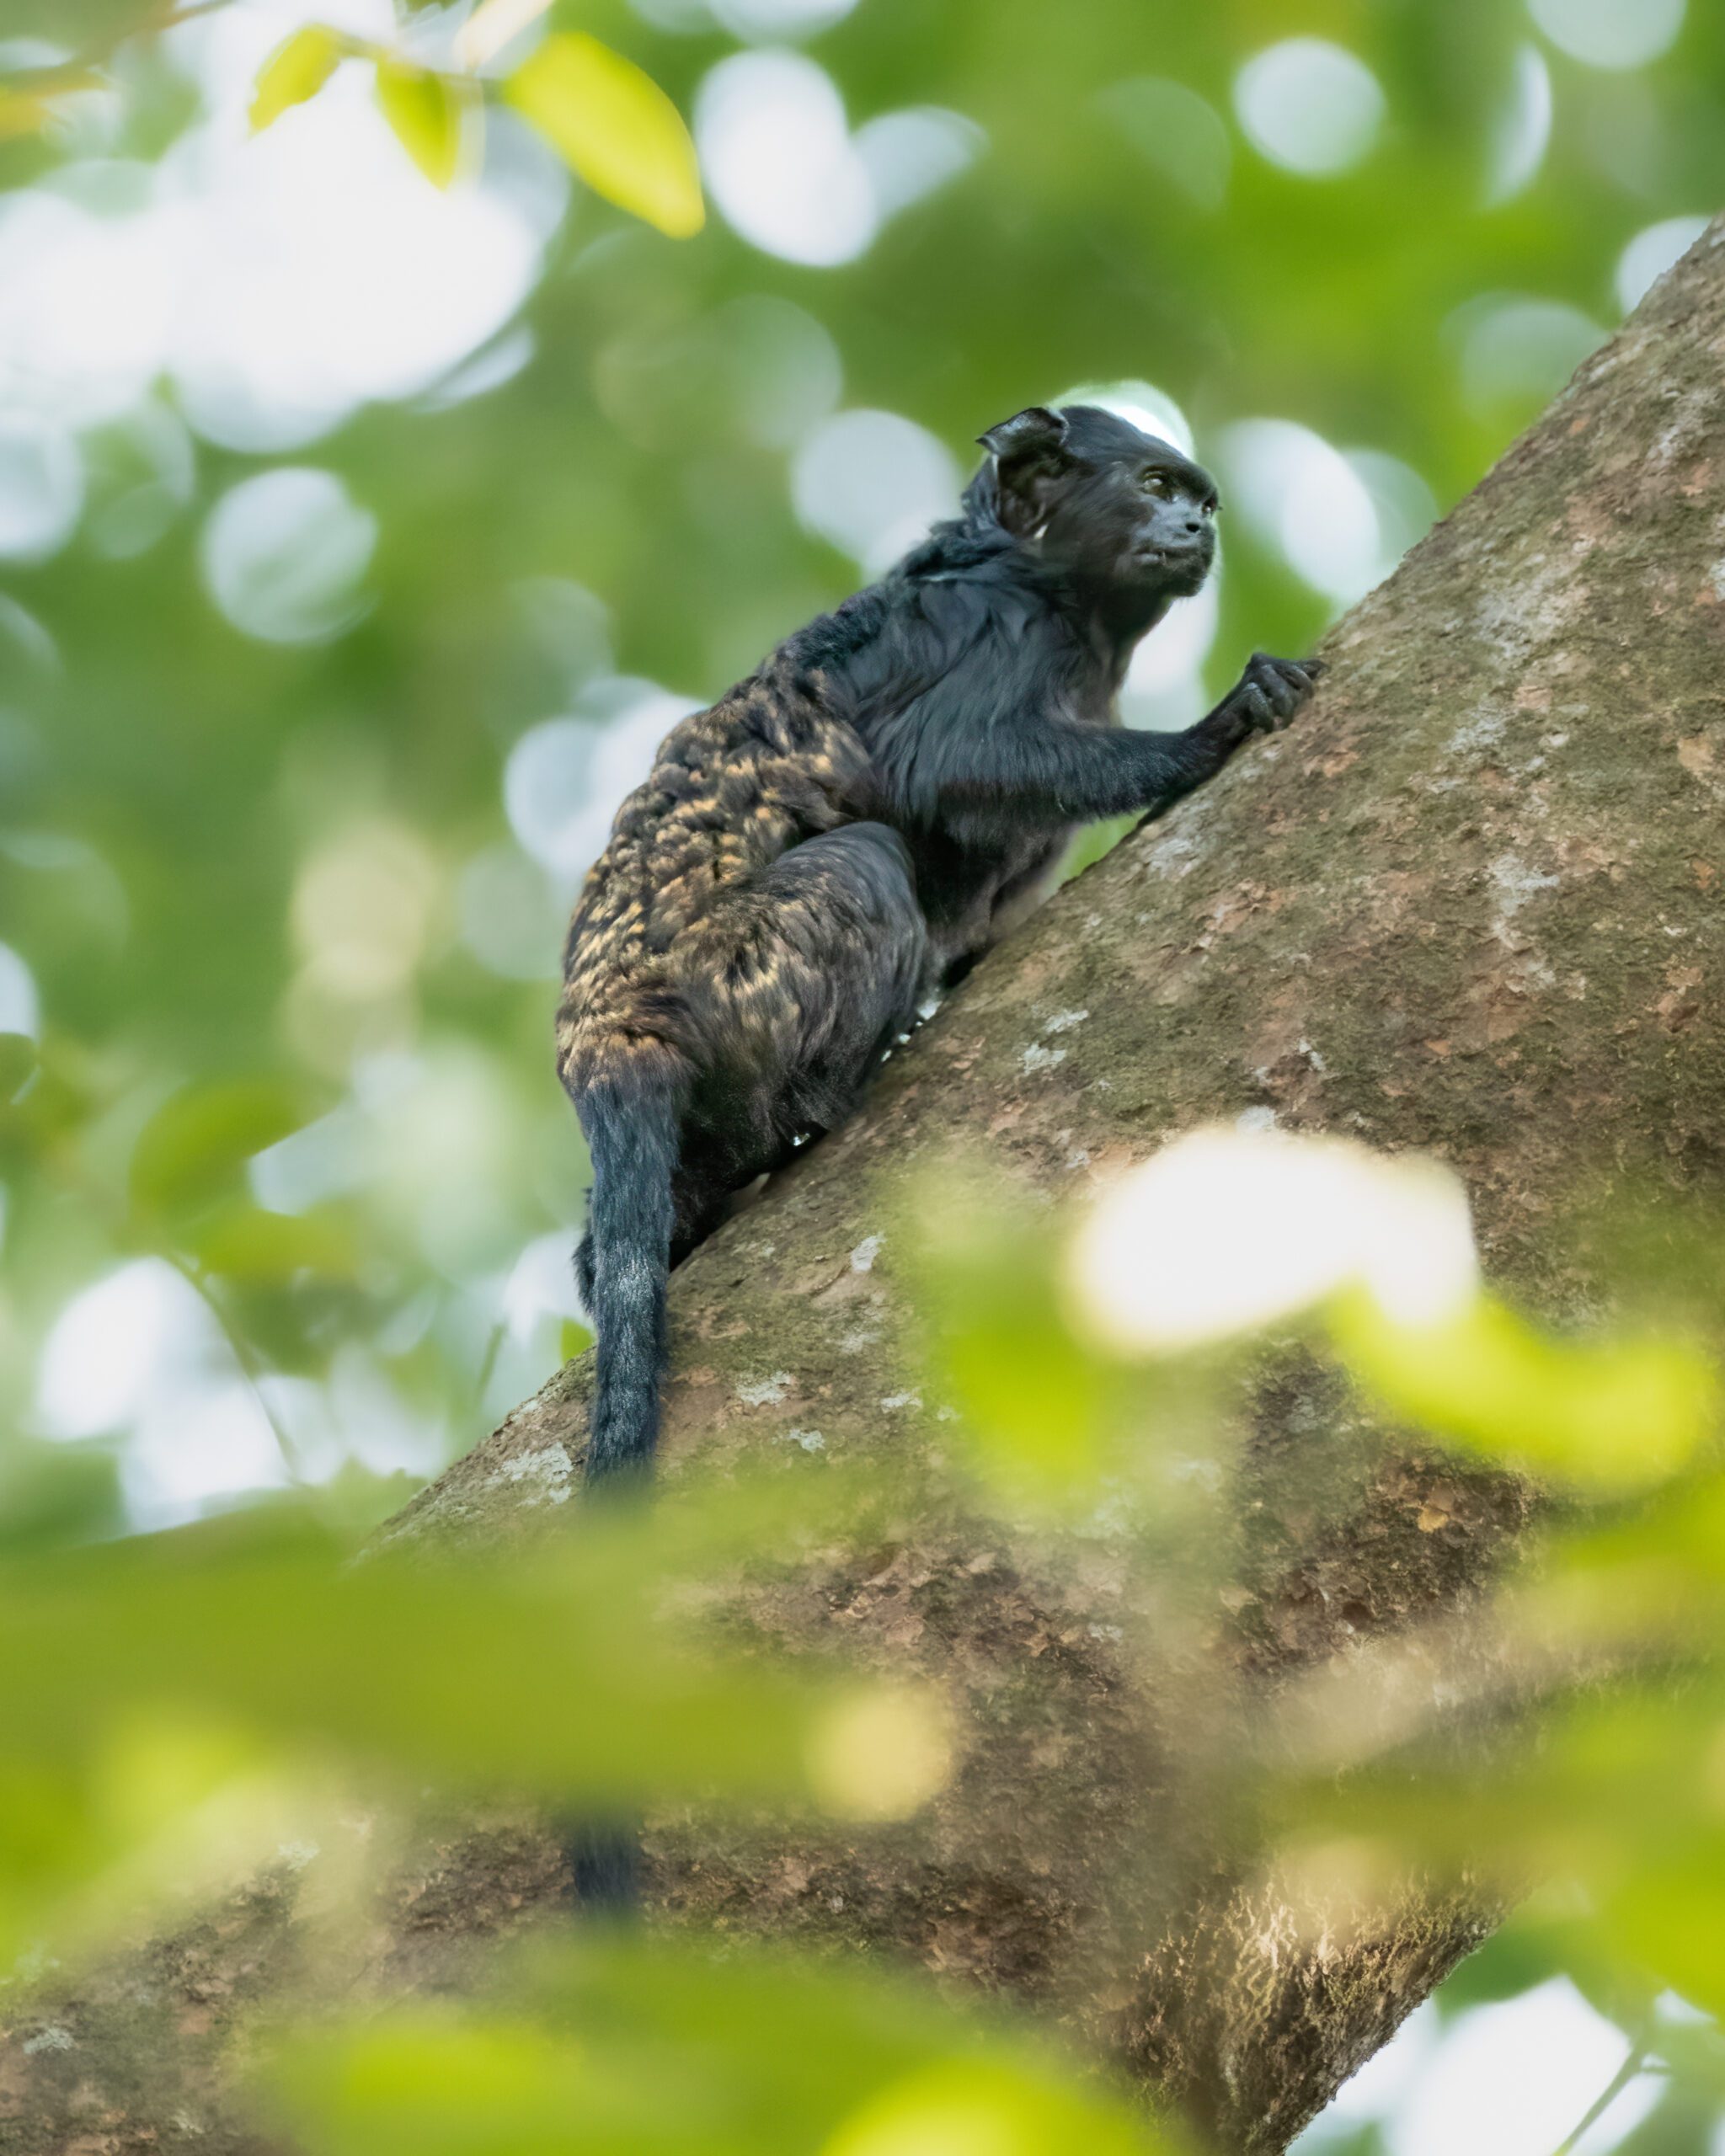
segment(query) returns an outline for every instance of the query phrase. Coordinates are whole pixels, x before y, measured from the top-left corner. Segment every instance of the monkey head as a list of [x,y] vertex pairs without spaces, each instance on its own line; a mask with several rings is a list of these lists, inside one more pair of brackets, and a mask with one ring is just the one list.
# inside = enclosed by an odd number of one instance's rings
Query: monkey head
[[991,456],[972,488],[1003,526],[1063,570],[1083,592],[1122,626],[1151,627],[1172,599],[1197,592],[1214,564],[1218,494],[1211,475],[1171,445],[1101,408],[1074,404],[1057,411],[1035,406],[991,429],[979,439]]

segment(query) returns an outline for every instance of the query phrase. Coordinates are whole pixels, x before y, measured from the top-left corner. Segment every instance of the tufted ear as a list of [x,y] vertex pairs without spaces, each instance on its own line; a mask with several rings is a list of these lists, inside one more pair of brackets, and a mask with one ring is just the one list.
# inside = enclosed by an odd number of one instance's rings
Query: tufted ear
[[1044,407],[1030,407],[985,431],[978,440],[991,455],[992,465],[979,476],[979,485],[991,489],[993,505],[1001,524],[1021,536],[1034,534],[1045,520],[1049,500],[1071,461],[1065,448],[1068,422],[1060,414]]
[[1067,432],[1067,422],[1061,415],[1044,407],[1031,407],[986,430],[979,438],[980,444],[1002,462],[1036,455],[1052,456],[1060,451]]

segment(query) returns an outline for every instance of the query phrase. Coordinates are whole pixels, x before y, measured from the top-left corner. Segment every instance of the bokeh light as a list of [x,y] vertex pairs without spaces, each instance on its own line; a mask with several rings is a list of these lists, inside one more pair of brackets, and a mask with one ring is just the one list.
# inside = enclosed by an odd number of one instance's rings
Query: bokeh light
[[1166,440],[1188,456],[1196,453],[1191,424],[1175,398],[1147,381],[1134,378],[1111,382],[1081,383],[1060,393],[1054,401],[1057,406],[1076,403],[1092,404],[1113,413],[1152,435]]
[[1386,108],[1383,91],[1366,63],[1345,49],[1323,40],[1302,36],[1279,43],[1254,56],[1239,70],[1234,88],[1235,112],[1253,146],[1269,161],[1304,177],[1325,177],[1343,173],[1367,157],[1378,136]]
[[360,586],[376,547],[379,528],[375,515],[353,501],[341,479],[333,473],[310,468],[282,467],[241,481],[217,502],[206,523],[200,549],[205,575],[213,600],[234,627],[264,641],[285,643],[318,642],[337,636],[359,619],[365,608]]
[[1573,57],[1596,68],[1615,71],[1641,67],[1669,51],[1682,29],[1687,0],[1528,0],[1532,19],[1551,42]]
[[1128,723],[1164,730],[1178,729],[1202,717],[1206,703],[1202,672],[1220,628],[1223,574],[1220,564],[1201,591],[1192,597],[1176,601],[1156,631],[1140,643],[1132,657],[1121,692],[1121,710]]
[[839,414],[814,430],[799,450],[792,469],[793,499],[803,524],[857,562],[868,575],[878,575],[926,532],[932,522],[956,512],[962,477],[953,459],[939,439],[907,419],[888,411],[854,410]]
[[41,1018],[40,997],[34,975],[25,960],[12,947],[0,943],[0,1033],[35,1038],[40,1034]]
[[1373,497],[1366,482],[1343,453],[1311,430],[1284,419],[1240,421],[1225,431],[1218,447],[1226,498],[1263,542],[1277,549],[1305,581],[1340,605],[1356,600],[1379,581],[1395,557],[1386,547]]
[[45,417],[28,412],[0,413],[0,558],[30,562],[45,559],[65,544],[77,524],[84,497],[83,472],[76,441],[68,430]]
[[1493,206],[1511,200],[1532,184],[1543,164],[1550,142],[1555,108],[1550,69],[1539,47],[1529,41],[1519,46],[1514,57],[1513,91],[1493,131],[1490,166],[1484,195],[1486,205]]
[[1461,391],[1469,409],[1483,417],[1508,405],[1530,412],[1562,387],[1582,360],[1601,344],[1605,332],[1582,309],[1564,302],[1509,294],[1482,296],[1457,312],[1445,328],[1459,347]]
[[681,697],[651,681],[629,677],[609,677],[592,684],[577,700],[573,715],[544,721],[525,733],[510,750],[505,768],[502,795],[510,825],[523,851],[552,874],[566,896],[572,896],[581,878],[604,847],[616,810],[627,793],[648,776],[659,742],[680,718],[701,707],[701,699]]
[[[0,397],[53,419],[83,426],[126,411],[166,371],[196,430],[229,448],[270,452],[299,447],[328,432],[366,401],[428,390],[505,326],[530,289],[569,195],[569,179],[547,147],[505,114],[496,120],[483,181],[440,194],[414,168],[382,120],[362,69],[342,68],[323,93],[252,141],[244,123],[253,73],[298,11],[273,3],[220,11],[175,33],[172,49],[200,71],[208,112],[154,164],[106,157],[71,168],[77,178],[0,197]],[[393,19],[387,5],[353,4],[334,13],[359,34],[388,36]]]
[[719,62],[703,80],[696,104],[695,131],[708,185],[722,213],[740,236],[766,252],[812,266],[830,267],[852,260],[870,246],[883,222],[962,173],[984,147],[981,131],[959,115],[927,106],[879,115],[852,134],[840,93],[828,73],[808,56],[777,48],[741,52]]
[[850,14],[857,0],[708,0],[715,20],[738,37],[753,40],[814,35]]
[[1617,262],[1614,281],[1618,302],[1626,314],[1637,307],[1653,284],[1681,258],[1705,232],[1709,220],[1696,215],[1663,220],[1637,233],[1626,246]]
[[765,251],[811,265],[830,266],[852,259],[871,244],[879,216],[868,172],[852,141],[840,93],[823,69],[804,56],[775,51],[739,54],[720,62],[702,83],[696,109],[696,136],[708,184],[721,212],[741,236]]
[[1301,1312],[1349,1284],[1365,1285],[1387,1317],[1401,1325],[1434,1324],[1468,1305],[1477,1290],[1478,1268],[1467,1198],[1456,1177],[1436,1161],[1376,1155],[1349,1139],[1290,1136],[1243,1118],[1239,1125],[1203,1127],[1174,1141],[1110,1187],[1085,1219],[1070,1246],[1065,1285],[1075,1323],[1121,1353],[1156,1353],[1218,1341]]

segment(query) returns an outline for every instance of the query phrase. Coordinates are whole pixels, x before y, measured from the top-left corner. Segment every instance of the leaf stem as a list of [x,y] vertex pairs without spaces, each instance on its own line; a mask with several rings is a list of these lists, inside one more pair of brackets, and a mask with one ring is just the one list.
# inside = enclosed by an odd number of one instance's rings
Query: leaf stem
[[163,1251],[167,1260],[195,1291],[214,1318],[232,1355],[234,1362],[266,1421],[291,1479],[300,1481],[301,1472],[294,1446],[264,1388],[264,1367],[232,1320],[201,1268],[170,1249]]
[[1632,2041],[1631,2049],[1610,2081],[1552,2155],[1570,2156],[1589,2128],[1598,2121],[1625,2088],[1641,2073],[1648,2063],[1648,2041],[1645,2034]]
[[86,78],[99,72],[124,45],[138,36],[159,35],[234,4],[232,0],[184,0],[184,4],[174,5],[174,0],[160,0],[139,19],[120,26],[72,56],[43,67],[15,71],[8,77],[13,88],[31,94],[81,86]]

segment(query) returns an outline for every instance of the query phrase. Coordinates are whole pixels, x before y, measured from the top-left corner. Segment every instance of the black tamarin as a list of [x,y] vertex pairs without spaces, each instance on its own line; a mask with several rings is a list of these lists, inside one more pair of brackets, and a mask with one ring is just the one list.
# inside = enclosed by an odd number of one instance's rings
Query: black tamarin
[[1103,409],[1028,409],[980,437],[989,454],[961,509],[879,582],[786,640],[751,676],[669,733],[648,780],[627,798],[580,896],[568,939],[558,1031],[558,1069],[587,1137],[594,1176],[589,1227],[575,1262],[599,1341],[587,1471],[590,1481],[644,1475],[655,1448],[668,1271],[721,1219],[734,1193],[844,1118],[924,998],[955,981],[1049,884],[1075,825],[1129,811],[1156,814],[1215,774],[1249,735],[1286,724],[1309,697],[1318,666],[1255,655],[1236,688],[1204,719],[1172,735],[1122,728],[1114,704],[1133,648],[1178,598],[1197,592],[1214,562],[1217,490],[1209,473],[1172,446]]

